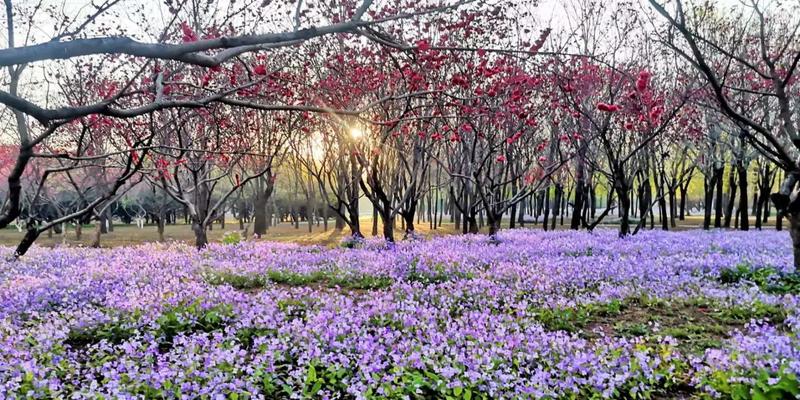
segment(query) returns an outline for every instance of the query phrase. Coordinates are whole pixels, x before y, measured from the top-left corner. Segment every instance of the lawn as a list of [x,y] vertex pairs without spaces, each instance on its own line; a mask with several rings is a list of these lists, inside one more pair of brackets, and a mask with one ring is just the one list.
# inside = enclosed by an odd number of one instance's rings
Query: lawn
[[[264,236],[265,240],[310,245],[334,246],[349,233],[346,228],[342,231],[335,231],[332,219],[327,232],[321,225],[314,225],[311,232],[308,231],[308,224],[302,223],[297,227],[289,223],[283,223],[270,227]],[[112,247],[136,245],[146,243],[154,243],[158,241],[157,227],[153,225],[148,225],[141,229],[135,225],[117,224],[113,231],[101,236],[101,247]],[[94,225],[87,225],[82,228],[82,234],[80,238],[76,237],[74,225],[68,228],[66,235],[58,234],[48,235],[44,234],[37,240],[37,244],[48,247],[60,246],[65,244],[72,246],[88,246],[92,243],[94,236]],[[165,242],[193,243],[194,236],[189,224],[165,225]],[[239,224],[234,221],[228,221],[224,229],[217,222],[208,233],[208,239],[212,242],[221,242],[226,233],[239,232]],[[23,234],[13,227],[0,230],[0,245],[14,246],[22,239]],[[426,236],[432,236],[456,233],[453,223],[446,223],[435,231],[431,231],[427,223],[422,223],[417,226],[417,231]],[[362,229],[365,235],[371,236],[372,218],[361,218]],[[397,238],[403,238],[403,233],[398,226],[395,232]],[[378,235],[382,234],[381,228],[379,224]],[[252,225],[249,231],[252,233]]]
[[620,241],[613,229],[595,232],[503,230],[499,244],[482,235],[450,236],[390,245],[374,239],[333,248],[261,241],[213,245],[199,252],[184,244],[147,244],[109,249],[35,248],[21,261],[6,261],[0,271],[0,397],[79,398],[146,398],[501,399],[534,398],[559,399],[674,399],[715,397],[738,399],[785,399],[797,395],[800,366],[800,276],[792,269],[790,241],[786,232],[646,232]]
[[[264,236],[264,240],[310,245],[337,246],[340,240],[349,234],[348,230],[338,231],[333,230],[333,221],[330,221],[329,230],[324,230],[322,225],[314,225],[309,233],[307,224],[301,223],[299,228],[286,222],[270,227]],[[148,225],[141,229],[131,224],[116,224],[113,231],[101,236],[101,247],[113,247],[135,245],[158,242],[157,227]],[[74,226],[70,225],[66,234],[44,234],[36,241],[40,246],[52,247],[64,245],[77,246],[90,246],[94,238],[94,225],[83,226],[81,238],[76,237]],[[165,227],[165,242],[193,243],[194,237],[190,226],[182,223]],[[435,230],[431,229],[429,223],[423,221],[415,225],[417,232],[426,238],[461,233],[461,229],[456,229],[454,224],[446,221]],[[226,233],[239,231],[237,221],[228,221],[224,228],[218,224],[214,224],[208,234],[208,239],[212,242],[221,242]],[[16,246],[24,235],[13,227],[0,230],[0,245]],[[675,230],[697,229],[702,227],[702,216],[691,215],[682,221],[677,221]],[[363,217],[360,221],[363,233],[367,236],[371,236],[373,222],[370,217]],[[775,229],[775,218],[770,218],[763,229]],[[567,216],[564,226],[557,223],[556,230],[568,229],[570,221]],[[402,238],[404,234],[398,223],[395,232],[396,238]],[[614,227],[615,218],[608,218],[603,227]],[[526,225],[541,229],[541,223],[533,226],[529,221]],[[381,225],[379,223],[377,234],[382,235]],[[655,228],[660,230],[660,222],[656,220]],[[510,223],[504,219],[503,226],[507,227]],[[755,221],[751,217],[750,225],[754,227]],[[488,233],[488,228],[483,228],[483,232]]]

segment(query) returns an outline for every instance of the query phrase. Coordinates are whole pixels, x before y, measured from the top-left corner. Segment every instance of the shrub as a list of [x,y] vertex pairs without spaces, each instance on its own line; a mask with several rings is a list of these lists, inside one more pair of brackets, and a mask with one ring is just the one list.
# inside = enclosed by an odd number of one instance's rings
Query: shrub
[[231,232],[226,232],[223,237],[222,239],[222,243],[226,245],[234,245],[239,244],[242,240],[242,238],[239,232],[233,231]]

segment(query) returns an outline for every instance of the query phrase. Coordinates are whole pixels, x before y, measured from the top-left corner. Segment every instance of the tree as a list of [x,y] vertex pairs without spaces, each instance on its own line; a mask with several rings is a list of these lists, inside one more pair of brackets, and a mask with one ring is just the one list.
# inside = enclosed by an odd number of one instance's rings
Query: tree
[[[793,17],[799,12],[797,4],[763,2],[752,0],[724,15],[711,2],[697,6],[691,3],[688,9],[682,0],[676,0],[671,12],[665,4],[657,0],[648,0],[666,23],[660,34],[667,46],[690,63],[703,78],[720,111],[734,123],[740,135],[758,151],[786,172],[779,191],[771,196],[778,212],[789,219],[794,250],[795,267],[800,267],[800,200],[796,194],[800,169],[797,156],[800,149],[800,119],[794,115],[798,106],[799,90],[797,72],[800,61],[800,50],[796,46],[800,21]],[[779,110],[774,118],[765,117],[764,110]]]
[[[277,24],[252,3],[218,9],[212,1],[204,5],[195,2],[166,3],[168,19],[164,26],[153,27],[142,12],[141,27],[158,40],[151,43],[135,40],[122,27],[105,24],[121,1],[109,0],[79,11],[77,15],[67,15],[59,11],[49,11],[49,18],[56,21],[54,33],[40,41],[35,40],[41,35],[24,35],[25,41],[19,46],[15,39],[19,31],[30,31],[35,24],[39,7],[15,7],[11,0],[4,0],[7,26],[8,47],[0,50],[0,66],[7,67],[9,89],[0,91],[0,103],[12,109],[17,129],[17,156],[7,177],[8,191],[0,213],[0,229],[21,215],[22,176],[33,158],[57,156],[36,151],[38,146],[53,138],[61,137],[61,128],[81,118],[98,115],[116,119],[131,119],[168,110],[204,110],[215,104],[269,111],[288,111],[325,113],[357,117],[376,104],[369,104],[360,109],[334,109],[309,96],[298,100],[285,93],[276,100],[274,96],[262,96],[264,88],[282,80],[280,76],[266,76],[266,66],[261,64],[242,65],[241,60],[261,53],[283,51],[311,40],[335,34],[367,35],[367,30],[399,21],[451,11],[471,1],[417,3],[401,7],[388,7],[372,11],[372,0],[335,7],[321,7],[319,12],[309,12],[313,5],[281,3],[274,5],[279,10],[295,14],[290,26]],[[46,105],[42,106],[20,91],[28,65],[47,61],[43,66],[57,71],[55,78],[72,75],[71,68],[82,69],[106,77],[114,83],[100,98],[75,102],[65,101],[64,92],[49,93]],[[135,178],[145,159],[138,151],[153,150],[139,142],[127,151],[133,169],[117,178],[124,181],[112,183],[105,199],[93,202],[73,217],[79,217],[95,212],[95,207],[113,198],[128,179]],[[21,255],[37,235],[31,233],[16,254]],[[262,25],[274,28],[274,32],[257,32]],[[78,60],[77,66],[56,60]],[[27,118],[35,119],[37,126],[29,125]],[[206,217],[196,216],[199,225]]]

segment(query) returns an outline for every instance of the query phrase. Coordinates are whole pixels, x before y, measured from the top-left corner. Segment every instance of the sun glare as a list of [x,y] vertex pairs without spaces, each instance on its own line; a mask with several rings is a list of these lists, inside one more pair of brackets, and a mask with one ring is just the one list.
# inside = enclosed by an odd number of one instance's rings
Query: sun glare
[[350,136],[354,139],[359,139],[366,135],[365,134],[364,130],[361,128],[356,127],[352,127],[350,130]]

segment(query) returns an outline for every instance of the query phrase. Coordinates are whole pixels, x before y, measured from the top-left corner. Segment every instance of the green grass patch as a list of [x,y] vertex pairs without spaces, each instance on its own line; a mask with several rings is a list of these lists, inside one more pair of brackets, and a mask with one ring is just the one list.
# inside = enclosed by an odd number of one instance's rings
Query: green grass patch
[[81,327],[77,327],[70,329],[63,343],[75,349],[82,348],[95,344],[105,340],[113,344],[119,344],[132,337],[136,334],[139,328],[137,325],[139,318],[138,313],[134,313],[128,316],[97,324]]
[[203,308],[198,301],[187,304],[180,304],[165,310],[156,320],[157,327],[155,333],[159,343],[159,348],[163,351],[167,350],[172,347],[175,337],[181,334],[191,334],[201,332],[210,332],[224,328],[235,317],[232,306],[225,304],[221,304],[208,308]]
[[763,267],[753,268],[747,264],[741,264],[731,268],[725,269],[721,271],[718,279],[722,284],[736,284],[744,281],[751,282],[757,285],[763,292],[773,294],[785,294],[789,293],[796,294],[800,293],[800,275],[797,271],[790,273],[783,273],[772,267]]
[[430,270],[421,270],[418,266],[419,260],[415,259],[411,263],[404,279],[408,282],[416,282],[424,285],[437,284],[460,279],[472,279],[474,274],[467,272],[462,272],[447,268],[444,264],[440,263],[435,264]]
[[604,304],[585,304],[573,307],[563,307],[551,308],[541,307],[532,309],[535,319],[539,322],[548,330],[554,331],[558,330],[570,332],[577,332],[587,327],[590,323],[594,322],[603,317],[614,317],[619,316],[625,306],[622,301],[615,300]]
[[267,284],[267,280],[263,276],[254,274],[239,274],[228,271],[206,271],[203,275],[207,283],[214,285],[228,285],[240,290],[249,290],[262,288]]
[[239,274],[227,271],[208,271],[203,274],[207,283],[214,285],[229,285],[240,290],[251,290],[263,288],[270,283],[280,285],[296,287],[316,285],[331,288],[337,288],[357,290],[373,290],[382,289],[390,286],[395,280],[389,276],[367,275],[341,275],[336,271],[316,271],[308,274],[304,274],[288,271],[272,270],[263,275],[253,274]]
[[785,310],[778,306],[757,302],[748,306],[723,307],[707,299],[701,298],[670,302],[646,297],[596,304],[588,304],[572,307],[550,308],[540,307],[532,309],[533,316],[546,330],[576,333],[588,339],[597,339],[601,337],[642,337],[655,340],[659,337],[668,336],[678,340],[678,349],[686,353],[699,354],[709,348],[719,348],[735,329],[741,329],[753,319],[764,319],[776,325],[783,323],[787,316]]

